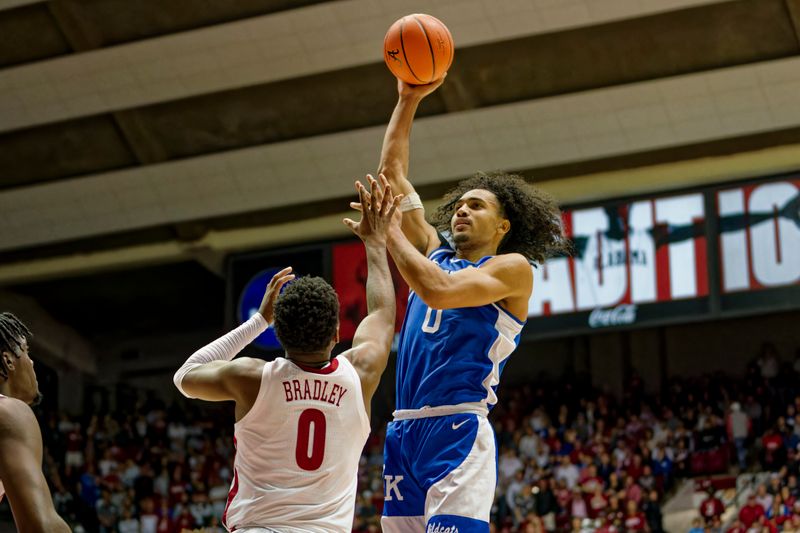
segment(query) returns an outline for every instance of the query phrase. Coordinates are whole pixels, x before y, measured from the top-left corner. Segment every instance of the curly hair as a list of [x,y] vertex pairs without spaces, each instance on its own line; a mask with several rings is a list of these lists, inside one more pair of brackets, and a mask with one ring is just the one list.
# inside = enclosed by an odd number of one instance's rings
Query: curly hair
[[[26,325],[13,314],[9,312],[2,312],[0,315],[0,351],[12,352],[18,359],[23,348],[22,344],[23,340],[29,341],[32,335]],[[7,381],[9,375],[9,370],[6,366],[4,361],[0,358],[0,377]]]
[[339,303],[336,291],[321,277],[301,277],[285,287],[274,306],[274,328],[276,336],[288,353],[313,353],[325,350],[336,335],[339,315]]
[[430,223],[440,232],[451,230],[450,224],[456,203],[468,191],[476,189],[488,190],[495,195],[502,209],[502,216],[509,220],[511,228],[498,247],[498,254],[518,252],[530,261],[541,264],[549,257],[571,255],[572,245],[569,239],[564,235],[560,209],[553,198],[543,191],[529,184],[519,175],[503,173],[479,173],[462,181],[445,195],[443,204],[438,207],[431,217]]

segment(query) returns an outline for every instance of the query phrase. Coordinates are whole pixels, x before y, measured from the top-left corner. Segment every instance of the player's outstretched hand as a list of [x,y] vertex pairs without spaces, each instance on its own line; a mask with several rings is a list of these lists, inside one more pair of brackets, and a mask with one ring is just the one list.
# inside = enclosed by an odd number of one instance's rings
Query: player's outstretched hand
[[441,79],[427,84],[419,85],[412,85],[403,81],[398,78],[398,92],[401,98],[415,98],[422,99],[433,92],[440,87],[448,74],[445,73]]
[[274,319],[274,303],[280,293],[281,288],[288,282],[296,278],[292,271],[292,267],[287,267],[282,270],[273,276],[267,287],[258,312],[263,316],[267,323],[271,325]]
[[400,222],[401,216],[398,207],[403,195],[394,196],[389,182],[383,175],[379,175],[382,187],[373,176],[368,174],[367,177],[370,187],[369,193],[359,180],[354,183],[359,196],[359,202],[350,203],[352,208],[361,211],[361,220],[356,222],[348,218],[343,221],[355,234],[365,242],[370,241],[385,244],[388,231],[391,225]]

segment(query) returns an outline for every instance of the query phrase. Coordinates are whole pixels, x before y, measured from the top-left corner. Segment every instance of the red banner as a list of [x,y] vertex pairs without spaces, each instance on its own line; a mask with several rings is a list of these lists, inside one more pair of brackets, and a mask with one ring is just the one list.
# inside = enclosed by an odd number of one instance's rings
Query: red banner
[[[352,340],[356,328],[367,313],[367,306],[365,289],[367,277],[367,265],[366,256],[363,244],[359,241],[334,244],[332,248],[332,272],[333,286],[339,296],[340,302],[340,340]],[[408,287],[390,259],[390,265],[395,289],[397,310],[396,331],[400,329],[405,313],[408,296]]]

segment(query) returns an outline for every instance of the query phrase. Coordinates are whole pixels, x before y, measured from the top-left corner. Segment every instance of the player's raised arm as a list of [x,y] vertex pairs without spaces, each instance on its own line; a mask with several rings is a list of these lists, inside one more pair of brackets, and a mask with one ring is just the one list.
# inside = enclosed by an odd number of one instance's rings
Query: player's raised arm
[[274,303],[283,285],[294,278],[291,267],[287,267],[275,275],[269,283],[258,312],[237,328],[195,352],[176,372],[173,379],[176,386],[184,396],[212,401],[238,400],[243,391],[239,379],[253,370],[254,364],[260,364],[255,360],[246,358],[231,361],[237,354],[263,332],[273,320]]
[[408,178],[409,162],[409,144],[412,125],[417,108],[423,98],[437,89],[443,83],[443,79],[426,85],[410,85],[398,79],[398,88],[399,98],[388,125],[383,142],[378,172],[387,178],[394,192],[406,196],[400,208],[404,213],[402,224],[403,231],[415,248],[426,255],[438,246],[438,236],[436,230],[426,222],[421,202]]
[[37,422],[31,410],[24,402],[6,397],[0,404],[0,479],[4,480],[5,491],[10,503],[18,531],[22,533],[70,533],[70,528],[57,514],[54,508],[49,489],[42,472],[42,441]]
[[344,222],[364,243],[366,251],[368,270],[366,289],[368,313],[355,332],[352,349],[343,354],[351,361],[361,380],[363,397],[367,413],[370,413],[371,399],[380,382],[380,378],[386,366],[394,335],[396,307],[394,288],[388,263],[386,247],[387,232],[390,225],[397,225],[399,216],[397,210],[401,197],[393,196],[391,186],[384,180],[383,191],[372,177],[368,176],[372,193],[368,194],[360,182],[355,182],[362,208],[362,219],[357,223],[348,219]]

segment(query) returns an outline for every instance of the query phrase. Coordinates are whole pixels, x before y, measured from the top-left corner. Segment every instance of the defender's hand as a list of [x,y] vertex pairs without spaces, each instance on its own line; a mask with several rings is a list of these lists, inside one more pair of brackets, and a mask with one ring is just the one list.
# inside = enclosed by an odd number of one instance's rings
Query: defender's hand
[[291,273],[293,267],[287,267],[282,270],[273,276],[267,287],[259,309],[259,312],[270,325],[274,322],[274,303],[280,293],[281,288],[288,282],[294,279],[295,275]]
[[390,185],[384,175],[380,175],[383,187],[379,186],[378,182],[370,175],[366,175],[370,186],[370,193],[359,180],[354,183],[359,196],[359,202],[351,203],[351,207],[360,211],[362,216],[360,221],[356,222],[350,219],[345,219],[344,223],[364,242],[376,242],[384,245],[390,227],[394,224],[399,224],[402,215],[397,208],[403,195],[394,196]]

